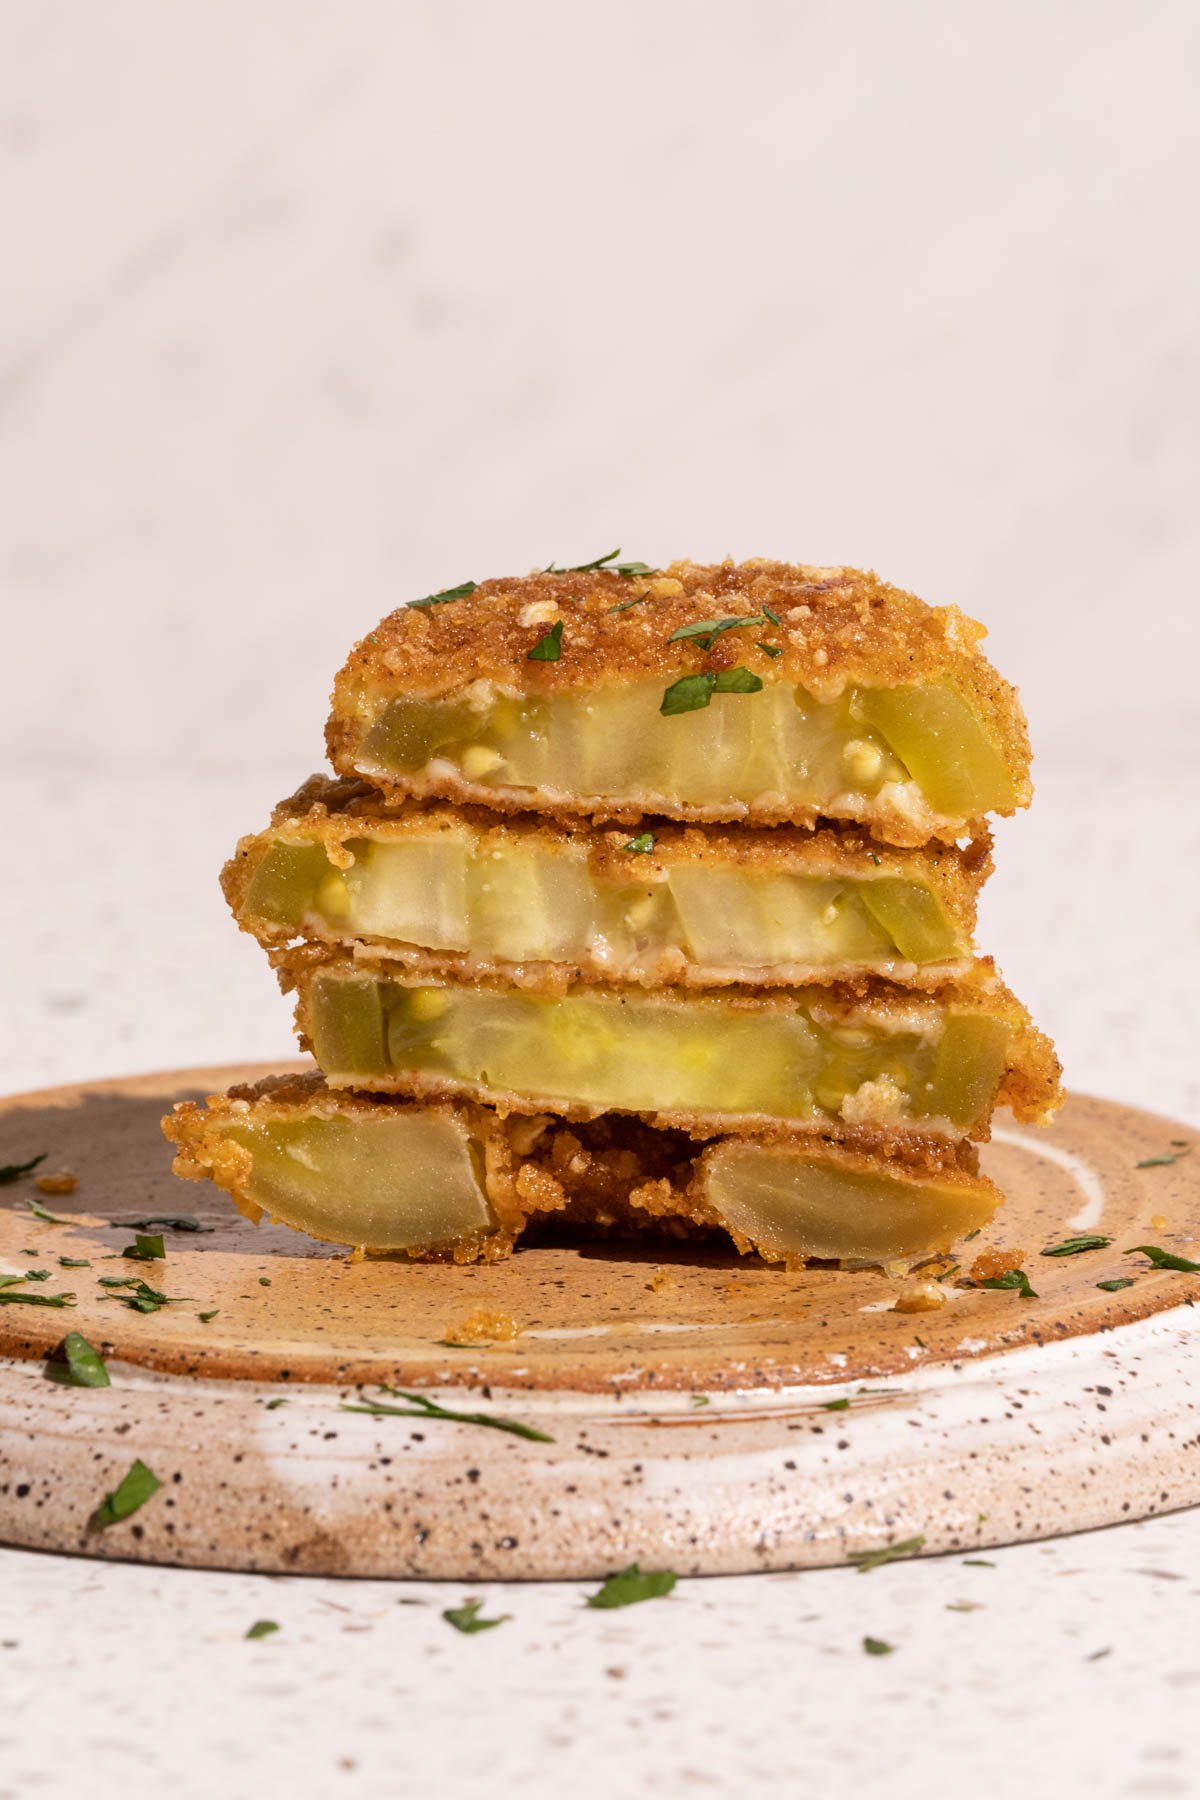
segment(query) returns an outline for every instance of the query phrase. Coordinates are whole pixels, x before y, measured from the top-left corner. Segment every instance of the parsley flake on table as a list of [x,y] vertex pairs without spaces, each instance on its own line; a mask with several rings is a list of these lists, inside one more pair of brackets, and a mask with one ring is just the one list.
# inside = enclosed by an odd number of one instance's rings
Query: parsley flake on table
[[1146,1256],[1156,1269],[1181,1272],[1200,1273],[1200,1263],[1164,1250],[1160,1247],[1151,1245],[1130,1247],[1124,1254],[1141,1254]]
[[162,1483],[139,1458],[131,1466],[116,1488],[104,1497],[89,1521],[92,1528],[102,1528],[124,1520],[140,1509],[162,1487]]
[[442,1618],[461,1633],[469,1635],[492,1629],[509,1620],[512,1615],[503,1615],[493,1618],[484,1618],[480,1616],[483,1602],[476,1600],[467,1600],[460,1607],[443,1609]]
[[975,1285],[980,1288],[994,1290],[1012,1290],[1018,1292],[1023,1299],[1035,1299],[1039,1297],[1032,1288],[1027,1275],[1023,1269],[1008,1269],[1003,1274],[977,1281]]
[[885,1656],[893,1653],[895,1646],[883,1640],[867,1635],[862,1638],[862,1647],[865,1653],[872,1656]]
[[246,1640],[255,1640],[262,1639],[277,1633],[280,1629],[279,1624],[273,1620],[261,1619],[252,1624],[244,1635]]
[[682,677],[664,691],[659,710],[663,716],[675,716],[708,707],[714,693],[756,693],[763,689],[762,679],[741,665],[719,673],[707,672]]
[[645,854],[653,851],[655,843],[654,833],[648,832],[642,832],[626,843],[623,848],[626,852],[634,854]]
[[892,1544],[868,1550],[849,1553],[848,1559],[862,1573],[896,1560],[903,1560],[915,1555],[924,1547],[925,1539],[923,1533]]
[[70,1332],[46,1361],[46,1377],[61,1384],[90,1388],[109,1387],[110,1380],[105,1363],[96,1348],[79,1332]]
[[1134,1277],[1125,1277],[1102,1281],[1095,1284],[1098,1289],[1107,1292],[1116,1292],[1135,1285]]
[[563,629],[563,622],[560,618],[538,641],[527,653],[527,660],[534,660],[546,662],[556,662],[560,660]]
[[1100,1234],[1085,1234],[1065,1239],[1058,1244],[1043,1249],[1040,1253],[1043,1257],[1066,1257],[1104,1248],[1111,1244],[1112,1237]]
[[408,604],[414,608],[425,608],[448,603],[467,597],[476,591],[478,584],[473,581],[468,581],[413,601]]
[[669,1570],[641,1572],[638,1563],[632,1563],[625,1569],[607,1578],[597,1592],[585,1598],[588,1608],[605,1610],[620,1608],[670,1594],[677,1584],[677,1574]]
[[342,1403],[339,1410],[370,1415],[436,1419],[497,1429],[529,1440],[548,1443],[555,1441],[552,1437],[518,1421],[501,1416],[457,1411],[442,1407],[418,1393],[409,1393],[382,1385],[379,1390],[410,1403],[402,1408],[384,1402]]
[[0,1186],[11,1184],[34,1170],[45,1160],[48,1153],[40,1153],[25,1163],[0,1165]]

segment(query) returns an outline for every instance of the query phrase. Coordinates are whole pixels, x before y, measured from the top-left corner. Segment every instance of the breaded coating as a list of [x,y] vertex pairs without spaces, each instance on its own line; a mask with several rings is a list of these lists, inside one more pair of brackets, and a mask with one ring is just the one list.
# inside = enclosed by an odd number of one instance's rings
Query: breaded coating
[[[944,685],[959,695],[978,718],[1006,768],[1012,803],[995,803],[1003,813],[1028,804],[1030,795],[1028,730],[1016,694],[976,648],[985,629],[953,606],[936,608],[864,571],[757,561],[711,565],[678,562],[657,574],[625,578],[606,569],[491,579],[446,604],[400,606],[356,646],[336,680],[327,735],[330,758],[340,774],[366,774],[391,798],[415,794],[479,802],[505,811],[532,808],[564,816],[580,812],[625,819],[644,809],[615,795],[517,787],[433,760],[427,767],[403,772],[363,764],[363,739],[388,698],[479,701],[484,693],[518,697],[588,693],[649,679],[669,686],[681,677],[744,669],[764,683],[797,685],[820,702],[834,701],[849,689]],[[704,821],[750,817],[765,823],[812,824],[819,813],[787,796],[764,794],[745,804],[668,802],[655,808],[667,815]],[[969,821],[908,815],[886,796],[832,815],[859,819],[892,842],[916,844],[936,835],[951,838]],[[673,638],[681,629],[731,619],[757,622],[705,636]],[[554,660],[532,659],[530,653],[561,624]]]
[[[907,985],[932,985],[968,971],[979,890],[992,868],[989,835],[959,846],[936,843],[908,852],[877,843],[858,828],[830,826],[810,833],[794,827],[697,827],[643,818],[638,832],[576,820],[555,822],[433,802],[389,808],[366,783],[314,776],[275,809],[268,830],[242,838],[222,874],[222,888],[239,925],[275,952],[303,938],[368,956],[394,958],[417,972],[468,979],[493,976],[535,992],[560,992],[577,980],[648,986],[790,985],[851,979],[867,973]],[[427,875],[410,901],[414,940],[366,929],[352,914],[341,877],[377,846],[435,843],[458,855],[453,868],[463,887],[454,911],[457,928],[471,934],[465,899],[467,871],[491,882],[519,861],[545,870],[568,869],[567,899],[578,909],[583,881],[592,906],[587,918],[554,956],[536,954],[537,906],[505,922],[500,944],[480,933],[461,950],[435,941],[444,916],[430,924]],[[928,896],[907,955],[869,915],[827,955],[748,960],[744,949],[754,930],[739,926],[731,940],[743,947],[718,959],[690,942],[674,897],[681,871],[725,876],[734,870],[752,878],[743,900],[753,920],[762,895],[769,906],[759,937],[778,943],[781,926],[770,923],[770,880],[801,877],[833,915],[858,893],[891,894],[901,882]],[[273,853],[321,846],[324,858],[292,875],[287,907],[262,876]],[[532,894],[547,908],[549,932],[563,937],[565,907],[551,880],[548,892]],[[518,929],[527,932],[516,954],[502,952]],[[715,935],[725,929],[726,881]],[[333,889],[322,904],[322,882]]]
[[[550,1115],[512,1116],[470,1102],[387,1098],[331,1090],[315,1075],[282,1075],[208,1097],[203,1105],[181,1102],[161,1123],[165,1135],[176,1148],[175,1173],[186,1179],[211,1179],[257,1224],[265,1212],[254,1196],[254,1153],[227,1135],[231,1128],[271,1129],[321,1121],[367,1132],[400,1116],[448,1119],[462,1127],[478,1150],[478,1164],[493,1217],[490,1229],[405,1251],[376,1251],[428,1260],[493,1260],[506,1256],[529,1227],[575,1228],[589,1234],[643,1234],[680,1239],[727,1232],[739,1250],[800,1266],[807,1258],[750,1235],[716,1211],[712,1173],[725,1141],[697,1144],[688,1133],[654,1128],[639,1120],[615,1115],[571,1124]],[[980,1219],[990,1215],[1001,1196],[978,1171],[977,1155],[970,1145],[910,1147],[883,1160],[828,1139],[773,1140],[762,1147],[777,1164],[780,1154],[800,1177],[807,1167],[826,1177],[881,1185],[880,1194],[923,1192],[933,1200],[945,1192],[948,1221],[960,1219],[964,1201]],[[354,1240],[295,1217],[279,1220],[335,1243]],[[397,1168],[394,1179],[402,1185],[406,1170]],[[924,1242],[910,1252],[929,1254]]]
[[[1052,1044],[1000,977],[991,959],[977,958],[966,978],[945,983],[934,993],[867,979],[806,989],[729,990],[678,997],[674,1002],[680,1022],[707,1010],[711,1031],[731,1034],[743,1023],[777,1020],[786,1025],[802,1014],[839,1047],[854,1043],[864,1030],[883,1045],[907,1032],[936,1046],[953,1018],[1002,1028],[1002,1055],[991,1096],[973,1096],[974,1115],[965,1125],[915,1111],[891,1075],[858,1077],[859,1086],[841,1100],[840,1117],[819,1108],[808,1117],[748,1107],[745,1111],[622,1103],[607,1092],[603,1102],[506,1085],[492,1071],[482,1081],[419,1064],[411,1029],[404,1030],[396,1052],[385,1020],[381,1028],[389,1060],[387,1072],[340,1072],[323,1052],[313,999],[324,975],[363,988],[378,983],[386,1015],[388,995],[414,995],[429,1046],[435,1051],[446,1030],[446,1001],[488,993],[507,995],[508,983],[492,979],[422,982],[416,974],[387,960],[369,962],[330,955],[318,946],[301,945],[274,958],[283,991],[297,990],[296,1030],[301,1047],[321,1061],[331,1086],[423,1099],[448,1097],[477,1100],[507,1113],[552,1113],[573,1120],[594,1119],[606,1112],[634,1114],[657,1128],[676,1129],[700,1139],[720,1134],[795,1137],[812,1130],[868,1154],[934,1153],[952,1138],[988,1139],[993,1106],[1007,1106],[1020,1122],[1044,1124],[1062,1104],[1061,1067]],[[556,1059],[564,1062],[571,1032],[561,1008],[576,996],[612,1005],[604,1024],[610,1067],[620,1068],[624,1060],[610,1040],[639,1009],[672,1005],[671,995],[637,996],[582,983],[562,996],[530,998],[547,1020],[546,1044],[557,1042]],[[491,1024],[489,1060],[501,1055],[509,1026],[499,1018]],[[796,1079],[821,1087],[822,1074],[800,1070]]]

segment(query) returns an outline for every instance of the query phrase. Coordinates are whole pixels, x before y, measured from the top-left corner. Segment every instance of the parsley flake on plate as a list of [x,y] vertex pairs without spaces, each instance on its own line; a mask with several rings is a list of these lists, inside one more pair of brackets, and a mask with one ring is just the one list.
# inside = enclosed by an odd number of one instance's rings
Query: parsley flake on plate
[[1065,1239],[1056,1245],[1044,1249],[1039,1253],[1044,1257],[1067,1257],[1107,1247],[1112,1241],[1111,1237],[1100,1234],[1085,1234]]
[[886,1641],[867,1635],[862,1638],[862,1647],[865,1653],[872,1656],[885,1656],[893,1653],[895,1647]]
[[1141,1254],[1146,1256],[1156,1269],[1181,1272],[1200,1273],[1200,1263],[1164,1250],[1160,1247],[1151,1245],[1130,1247],[1124,1254]]
[[56,1225],[69,1225],[77,1221],[52,1214],[34,1198],[26,1198],[25,1205],[32,1216],[40,1221]]
[[409,1393],[382,1385],[379,1390],[410,1403],[402,1408],[384,1402],[342,1403],[339,1410],[376,1416],[392,1416],[443,1420],[492,1428],[533,1441],[552,1443],[552,1437],[518,1421],[501,1416],[457,1411],[441,1406],[418,1393]]
[[994,1290],[1016,1290],[1023,1299],[1034,1299],[1039,1297],[1032,1288],[1027,1275],[1023,1269],[1010,1269],[999,1275],[978,1281],[975,1285],[980,1288]]
[[61,1384],[90,1388],[109,1387],[110,1380],[105,1363],[96,1348],[79,1332],[69,1332],[47,1361],[45,1372],[48,1378]]
[[152,1216],[115,1219],[108,1222],[114,1227],[135,1230],[148,1230],[155,1227],[190,1233],[213,1233],[217,1227],[205,1224],[192,1215],[150,1215]]
[[251,1625],[244,1635],[246,1640],[255,1640],[262,1639],[277,1633],[280,1629],[279,1624],[273,1620],[261,1619]]
[[1134,1166],[1138,1170],[1171,1165],[1189,1154],[1190,1147],[1181,1140],[1177,1141],[1173,1140],[1173,1144],[1177,1145],[1173,1153],[1165,1153],[1140,1160]]
[[102,1528],[124,1520],[140,1509],[162,1487],[162,1483],[139,1458],[131,1466],[114,1491],[106,1495],[92,1516],[90,1523],[93,1528]]
[[11,1184],[34,1170],[45,1160],[48,1153],[40,1153],[25,1163],[0,1165],[0,1186]]
[[1134,1277],[1125,1277],[1102,1281],[1095,1284],[1098,1289],[1107,1292],[1116,1292],[1135,1285]]
[[165,1247],[162,1233],[149,1234],[138,1232],[134,1244],[125,1247],[122,1252],[123,1257],[127,1259],[150,1261],[165,1258]]
[[925,1539],[923,1533],[892,1544],[868,1550],[849,1553],[848,1560],[856,1566],[860,1572],[866,1572],[893,1561],[906,1559],[917,1554],[924,1547]]

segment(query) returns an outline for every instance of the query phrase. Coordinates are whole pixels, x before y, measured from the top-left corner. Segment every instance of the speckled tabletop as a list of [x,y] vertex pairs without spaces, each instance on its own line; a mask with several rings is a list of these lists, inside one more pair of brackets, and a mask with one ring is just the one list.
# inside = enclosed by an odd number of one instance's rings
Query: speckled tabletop
[[[1196,766],[1196,303],[1194,77],[1200,14],[1188,0],[964,9],[956,0],[717,9],[686,0],[611,0],[602,17],[538,0],[491,8],[429,0],[296,10],[293,0],[216,0],[190,8],[11,0],[0,18],[7,270],[0,347],[0,567],[7,599],[0,791],[8,847],[0,896],[6,958],[0,1084],[6,1092],[103,1075],[285,1055],[288,1015],[253,945],[230,926],[213,875],[234,840],[317,763],[325,694],[350,637],[396,598],[556,557],[757,554],[854,561],[987,618],[994,657],[1027,697],[1038,754],[1035,810],[1002,830],[980,936],[1061,1050],[1072,1086],[1200,1123],[1197,812],[1171,785]],[[1038,1544],[878,1568],[687,1580],[669,1598],[605,1615],[573,1584],[480,1587],[498,1630],[462,1637],[441,1619],[462,1587],[179,1572],[0,1550],[0,1800],[472,1797],[795,1793],[1169,1800],[1199,1792],[1192,1750],[1200,1674],[1200,1513]],[[1141,680],[1123,638],[1130,620],[1168,649]]]

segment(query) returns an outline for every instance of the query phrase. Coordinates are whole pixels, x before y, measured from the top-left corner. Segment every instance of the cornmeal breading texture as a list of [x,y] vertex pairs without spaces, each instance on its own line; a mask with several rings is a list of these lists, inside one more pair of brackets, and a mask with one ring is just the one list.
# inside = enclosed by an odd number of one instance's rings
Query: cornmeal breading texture
[[695,1134],[827,1132],[871,1148],[987,1136],[994,1104],[1008,1104],[1021,1119],[1043,1119],[1060,1104],[1059,1067],[1051,1047],[986,961],[977,962],[968,978],[930,993],[877,983],[752,991],[695,992],[624,990],[583,984],[559,995],[524,994],[499,981],[425,980],[394,962],[332,957],[306,946],[280,959],[282,980],[299,988],[298,1029],[333,1087],[425,1097],[444,1094],[481,1099],[515,1112],[551,1111],[574,1119],[621,1111]]
[[237,922],[272,950],[302,939],[396,958],[419,972],[470,977],[494,975],[533,991],[560,992],[576,979],[648,986],[791,985],[874,975],[910,985],[930,985],[967,972],[978,891],[991,866],[988,840],[902,851],[875,844],[855,828],[700,828],[643,819],[637,832],[578,821],[557,824],[437,803],[388,810],[364,784],[315,778],[277,809],[268,830],[242,840],[222,877]]
[[811,825],[822,817],[859,822],[887,841],[911,846],[977,831],[987,812],[1010,813],[1030,800],[1028,738],[1016,694],[978,651],[982,628],[955,608],[935,608],[860,571],[750,562],[704,566],[678,562],[660,574],[625,579],[604,569],[491,580],[444,604],[399,607],[357,646],[336,681],[326,741],[336,770],[366,777],[390,798],[440,796],[501,809],[627,819],[650,811],[674,818]]
[[176,1146],[175,1172],[187,1179],[212,1178],[254,1221],[267,1216],[322,1238],[374,1251],[464,1262],[505,1256],[530,1224],[553,1223],[604,1231],[650,1230],[679,1236],[725,1230],[739,1249],[797,1265],[812,1258],[889,1263],[941,1252],[957,1237],[987,1222],[1000,1198],[966,1145],[879,1158],[826,1140],[722,1139],[698,1146],[687,1135],[616,1116],[571,1126],[551,1116],[517,1117],[468,1102],[381,1099],[330,1091],[318,1077],[285,1076],[209,1098],[203,1107],[185,1101],[163,1120],[164,1135]]

